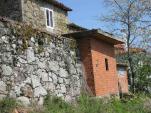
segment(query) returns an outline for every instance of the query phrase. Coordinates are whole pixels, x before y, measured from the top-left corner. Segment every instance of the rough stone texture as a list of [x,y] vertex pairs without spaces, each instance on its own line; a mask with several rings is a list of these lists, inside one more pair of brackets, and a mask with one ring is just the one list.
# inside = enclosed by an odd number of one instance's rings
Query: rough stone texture
[[[22,1],[23,7],[23,21],[28,22],[26,23],[30,23],[35,27],[42,28],[46,29],[45,28],[49,31],[53,32],[54,33],[66,33],[67,31],[67,22],[68,24],[67,16],[67,12],[50,4],[45,1],[40,0],[36,1],[38,0],[24,0]],[[45,8],[47,8],[52,9],[54,13],[53,12],[54,16],[54,29],[46,28],[46,23]]]
[[[48,94],[55,95],[61,97],[67,101],[71,101],[75,99],[80,94],[81,84],[81,68],[77,68],[78,65],[82,65],[78,61],[76,56],[75,49],[71,48],[71,45],[74,40],[63,37],[57,38],[57,36],[52,35],[41,32],[37,35],[29,36],[28,34],[26,37],[27,40],[25,42],[25,37],[17,34],[17,30],[13,27],[11,22],[6,22],[0,21],[0,29],[5,30],[10,30],[10,32],[5,32],[4,34],[0,33],[0,91],[0,98],[2,98],[9,94],[11,97],[16,98],[21,101],[25,103],[25,105],[29,105],[31,102],[35,102],[40,106],[43,102],[43,98]],[[22,30],[23,27],[19,24],[16,25]],[[15,23],[12,24],[15,25]]]
[[20,104],[23,104],[25,106],[29,106],[30,104],[29,98],[25,97],[19,97],[16,99],[22,103]]
[[[20,21],[25,22],[29,24],[32,24],[34,28],[35,27],[41,29],[45,29],[50,32],[55,33],[61,34],[63,33],[67,33],[68,31],[67,24],[69,23],[67,17],[67,11],[65,11],[57,7],[52,5],[44,0],[1,0],[0,5],[0,16],[9,18],[11,19]],[[46,27],[46,23],[45,8],[49,8],[49,9],[53,10],[54,18],[53,17],[54,23],[54,27],[53,29],[49,28]]]
[[19,21],[22,19],[21,16],[22,18],[21,14],[22,16],[21,9],[21,0],[1,0],[0,5],[0,16],[7,17],[14,20],[19,20]]
[[2,75],[6,75],[7,76],[12,74],[12,68],[10,66],[2,65],[1,67],[2,71]]
[[6,94],[6,89],[7,85],[2,81],[0,81],[0,94]]

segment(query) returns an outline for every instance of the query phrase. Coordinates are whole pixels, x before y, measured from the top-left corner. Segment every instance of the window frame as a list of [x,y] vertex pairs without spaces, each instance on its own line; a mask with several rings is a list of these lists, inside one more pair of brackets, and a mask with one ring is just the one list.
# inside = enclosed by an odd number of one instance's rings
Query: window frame
[[[46,23],[46,27],[49,28],[54,29],[54,25],[55,27],[54,22],[54,11],[52,9],[46,8],[45,9],[45,13]],[[47,19],[47,9],[49,12],[49,21],[51,24],[50,17],[50,11],[52,14],[52,26],[48,26]]]

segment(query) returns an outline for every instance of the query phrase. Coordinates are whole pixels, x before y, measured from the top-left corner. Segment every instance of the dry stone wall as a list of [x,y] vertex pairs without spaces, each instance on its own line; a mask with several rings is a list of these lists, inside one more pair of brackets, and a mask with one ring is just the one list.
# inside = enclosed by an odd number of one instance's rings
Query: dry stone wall
[[13,98],[16,98],[21,101],[26,105],[30,105],[32,103],[36,103],[42,106],[44,97],[48,94],[55,95],[64,99],[67,101],[71,101],[75,99],[80,93],[82,76],[81,64],[77,59],[75,49],[76,51],[76,44],[74,40],[63,37],[60,37],[36,30],[34,30],[29,27],[17,23],[4,20],[1,19],[0,22],[0,76],[0,98],[5,98],[3,97],[9,96]]

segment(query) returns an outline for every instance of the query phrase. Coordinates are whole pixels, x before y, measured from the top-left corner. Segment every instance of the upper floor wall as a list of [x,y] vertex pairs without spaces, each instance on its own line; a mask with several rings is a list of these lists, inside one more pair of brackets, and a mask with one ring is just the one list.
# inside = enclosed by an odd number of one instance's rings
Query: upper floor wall
[[0,3],[0,16],[8,17],[8,18],[19,21],[22,21],[33,25],[33,27],[41,29],[44,29],[50,32],[60,34],[69,32],[68,31],[67,25],[68,23],[68,17],[67,19],[68,14],[68,10],[66,10],[57,6],[53,4],[52,4],[46,0],[11,0],[5,1],[7,0],[2,0]]
[[21,4],[21,0],[1,0],[0,3],[0,16],[9,18],[10,19],[20,21],[22,20],[22,13]]
[[[38,1],[32,0],[34,1],[26,0],[22,0],[22,5],[23,21],[28,22],[26,23],[31,23],[34,27],[43,28],[41,29],[46,28],[46,30],[54,33],[67,33],[67,28],[68,20],[67,15],[68,17],[67,11],[65,11],[47,2],[39,0]],[[51,11],[47,16],[47,14],[46,10]],[[47,21],[48,21],[52,24],[54,25],[46,25],[48,24]]]

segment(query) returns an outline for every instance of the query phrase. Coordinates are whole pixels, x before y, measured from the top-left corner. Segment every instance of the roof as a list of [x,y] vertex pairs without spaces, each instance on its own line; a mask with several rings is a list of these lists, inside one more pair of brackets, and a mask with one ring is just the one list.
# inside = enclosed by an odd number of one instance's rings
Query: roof
[[124,42],[118,39],[115,39],[117,38],[112,35],[106,32],[104,32],[100,30],[96,29],[91,29],[93,30],[89,30],[77,32],[65,34],[63,36],[71,38],[72,37],[77,39],[78,38],[82,38],[86,37],[97,38],[106,42],[110,43],[114,45],[119,44],[123,44]]
[[78,25],[74,23],[69,23],[68,26],[76,29],[84,31],[89,29],[87,29]]
[[126,67],[128,67],[128,64],[124,63],[117,63],[117,66]]
[[[146,53],[148,52],[144,49],[140,48],[129,48],[129,52],[132,54]],[[128,51],[124,50],[121,49],[116,47],[116,55],[124,55],[128,53]]]
[[72,9],[66,6],[62,3],[61,3],[56,0],[43,0],[46,1],[57,7],[58,7],[66,11],[72,11]]
[[130,52],[133,53],[138,53],[142,52],[146,53],[146,50],[141,48],[130,48]]

